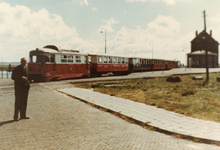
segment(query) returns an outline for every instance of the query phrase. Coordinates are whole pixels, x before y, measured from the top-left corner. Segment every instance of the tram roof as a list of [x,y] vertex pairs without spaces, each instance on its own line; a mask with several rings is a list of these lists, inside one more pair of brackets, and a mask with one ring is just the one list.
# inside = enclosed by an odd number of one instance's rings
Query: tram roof
[[88,53],[88,55],[93,55],[102,56],[113,57],[117,57],[130,58],[127,56],[116,55],[108,54],[104,54],[92,53]]
[[152,58],[140,57],[134,57],[130,56],[129,58],[138,59],[143,59],[152,60]]
[[39,51],[47,53],[58,54],[80,54],[87,55],[87,53],[82,53],[77,50],[71,50],[61,49],[57,50],[49,48],[35,48],[37,49],[31,51],[29,52]]
[[175,62],[180,62],[177,60],[166,60],[164,61]]

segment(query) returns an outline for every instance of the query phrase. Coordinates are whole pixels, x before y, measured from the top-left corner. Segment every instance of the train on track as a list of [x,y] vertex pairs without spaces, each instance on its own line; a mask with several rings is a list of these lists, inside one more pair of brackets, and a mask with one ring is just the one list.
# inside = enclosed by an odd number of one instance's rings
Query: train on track
[[166,60],[160,59],[152,59],[148,58],[132,57],[112,55],[104,54],[86,53],[82,53],[77,50],[70,50],[62,49],[59,47],[52,45],[47,45],[47,46],[30,51],[29,55],[28,70],[28,80],[37,82],[73,78],[83,78],[88,77],[101,76],[107,73],[111,73],[114,75],[125,75],[134,72],[146,71],[165,70],[175,68],[179,68],[179,61]]

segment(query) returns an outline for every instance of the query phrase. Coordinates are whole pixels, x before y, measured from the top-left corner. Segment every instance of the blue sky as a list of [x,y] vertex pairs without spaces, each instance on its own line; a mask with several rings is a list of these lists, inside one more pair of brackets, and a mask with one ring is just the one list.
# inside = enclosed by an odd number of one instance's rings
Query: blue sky
[[28,51],[51,44],[61,46],[68,49],[77,49],[83,52],[89,52],[104,53],[105,45],[105,33],[100,33],[102,28],[106,29],[107,37],[107,53],[111,54],[142,57],[152,58],[152,50],[154,58],[163,59],[168,59],[172,60],[177,59],[184,63],[186,58],[185,54],[190,52],[190,42],[195,36],[195,31],[201,32],[204,28],[202,11],[206,10],[207,32],[212,31],[213,38],[218,41],[220,40],[220,12],[219,8],[220,4],[219,0],[128,0],[36,0],[0,0],[0,56],[2,60],[6,62],[13,61],[20,61],[20,57],[28,57]]

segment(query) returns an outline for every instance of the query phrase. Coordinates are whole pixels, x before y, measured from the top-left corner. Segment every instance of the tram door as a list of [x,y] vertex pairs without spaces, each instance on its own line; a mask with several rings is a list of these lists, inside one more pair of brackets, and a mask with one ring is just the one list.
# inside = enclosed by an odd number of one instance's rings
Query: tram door
[[51,54],[51,62],[53,65],[51,69],[52,72],[55,72],[55,54]]

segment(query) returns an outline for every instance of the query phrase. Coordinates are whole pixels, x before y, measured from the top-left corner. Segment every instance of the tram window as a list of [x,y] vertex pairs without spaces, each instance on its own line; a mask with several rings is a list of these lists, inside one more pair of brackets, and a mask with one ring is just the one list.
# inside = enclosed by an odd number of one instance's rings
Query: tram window
[[91,62],[91,56],[88,56],[88,60],[90,64]]
[[61,62],[67,62],[67,56],[65,55],[61,55]]
[[103,57],[104,64],[105,63],[107,63],[107,57]]
[[116,63],[117,62],[117,58],[113,57],[113,63]]
[[84,56],[84,63],[87,63],[88,61],[88,56]]
[[33,56],[32,59],[32,61],[30,61],[36,63],[37,59],[37,56]]
[[118,63],[121,63],[121,59],[122,58],[118,57]]
[[77,63],[81,63],[81,56],[77,55],[76,56],[76,61]]
[[50,59],[47,57],[45,57],[45,62],[50,62]]
[[98,63],[102,63],[102,57],[100,56],[98,56]]
[[68,63],[73,63],[73,56],[71,55],[67,55],[68,61]]
[[125,62],[127,65],[128,61],[128,58],[125,58]]
[[55,55],[53,53],[51,56],[51,62],[54,63],[55,61]]
[[125,59],[124,61],[125,58],[122,58],[122,64],[126,63],[125,62]]
[[40,55],[36,56],[36,63],[41,63],[50,62],[50,61],[49,57],[43,55]]
[[112,57],[109,57],[109,61],[108,59],[109,63],[112,63]]
[[37,56],[37,62],[45,62],[44,59],[45,61],[45,57],[43,56]]

